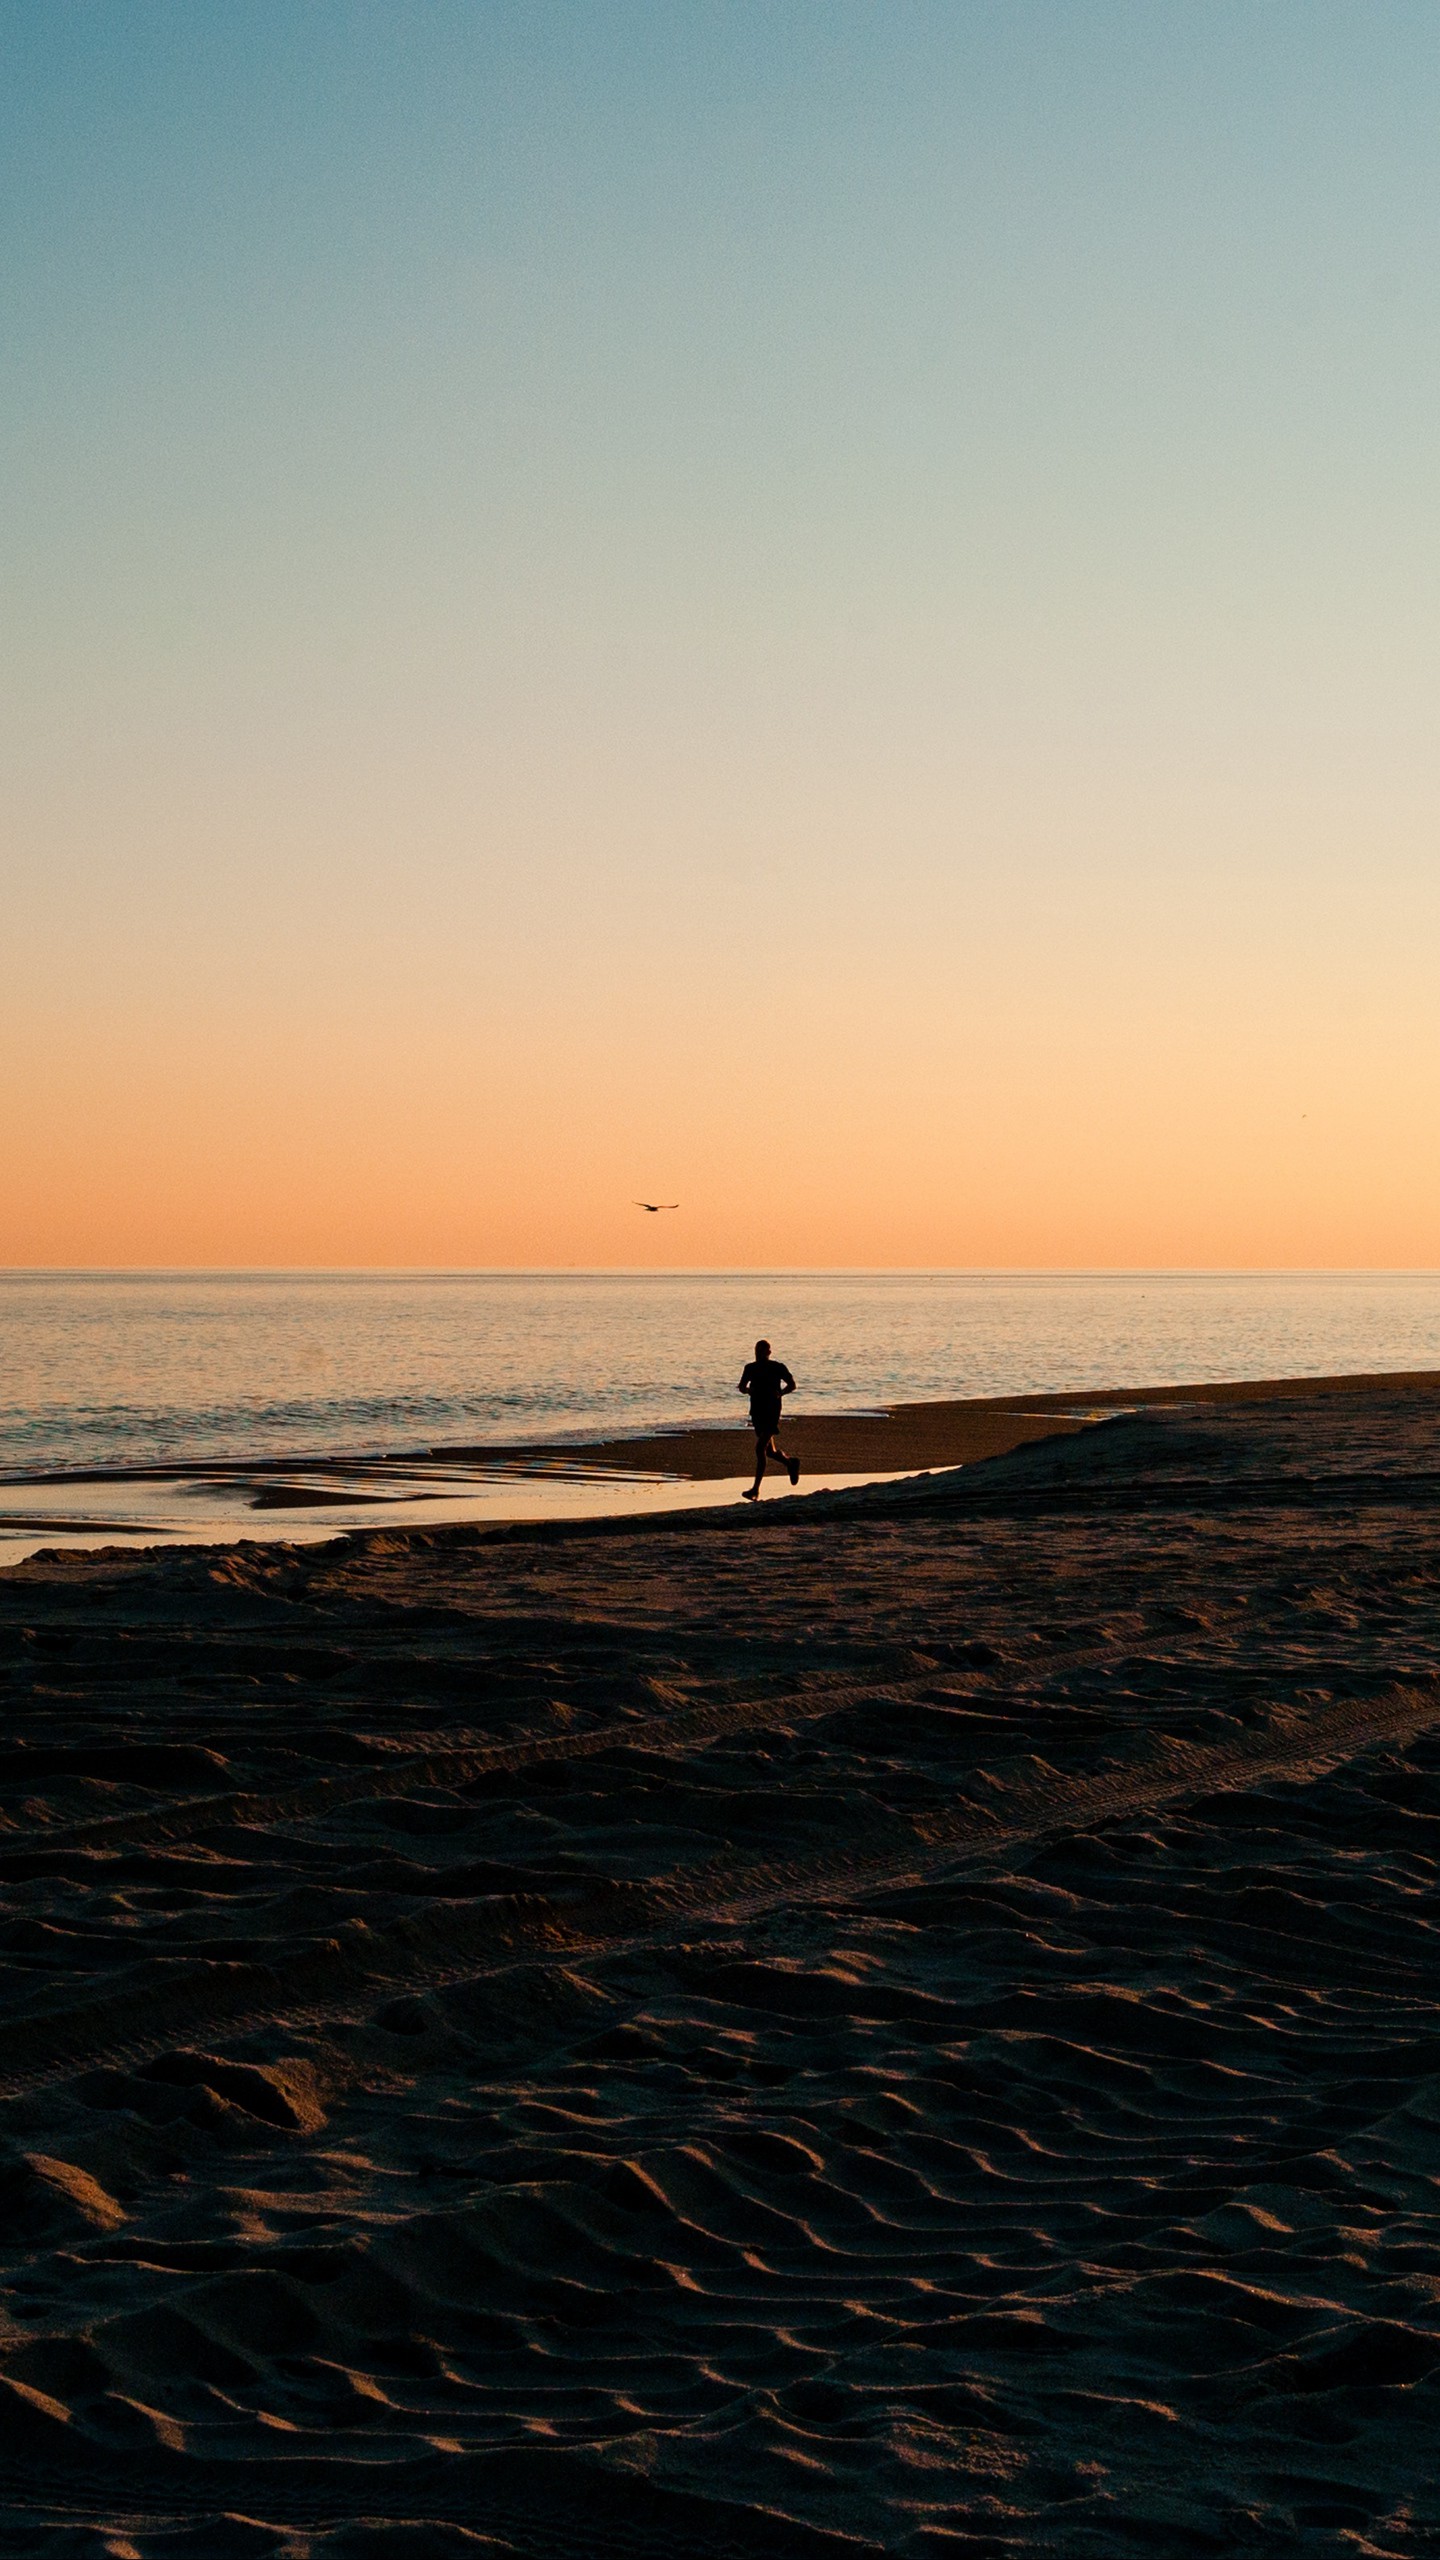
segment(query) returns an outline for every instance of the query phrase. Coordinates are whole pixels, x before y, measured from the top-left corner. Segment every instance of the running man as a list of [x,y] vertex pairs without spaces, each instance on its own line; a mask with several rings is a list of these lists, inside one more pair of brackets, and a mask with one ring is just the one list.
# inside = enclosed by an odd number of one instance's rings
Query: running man
[[736,1391],[748,1395],[756,1452],[754,1484],[744,1492],[743,1499],[758,1500],[768,1456],[787,1467],[792,1486],[799,1484],[799,1464],[776,1445],[775,1436],[779,1426],[783,1396],[794,1390],[795,1380],[783,1362],[772,1359],[769,1341],[761,1340],[755,1344],[755,1358],[745,1366]]

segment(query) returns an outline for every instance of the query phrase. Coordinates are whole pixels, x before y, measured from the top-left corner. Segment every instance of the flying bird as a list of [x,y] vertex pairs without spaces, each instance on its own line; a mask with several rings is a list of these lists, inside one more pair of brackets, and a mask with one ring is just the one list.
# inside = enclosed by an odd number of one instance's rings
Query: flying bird
[[655,1203],[637,1200],[632,1203],[650,1213],[655,1214],[665,1210],[678,1209],[680,1203]]

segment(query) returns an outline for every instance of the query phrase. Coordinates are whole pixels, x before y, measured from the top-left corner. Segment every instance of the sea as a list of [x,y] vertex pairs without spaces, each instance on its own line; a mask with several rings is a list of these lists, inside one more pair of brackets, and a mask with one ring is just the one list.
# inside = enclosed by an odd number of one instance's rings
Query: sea
[[[344,1462],[369,1475],[355,1499],[373,1505],[376,1463],[388,1465],[387,1517],[512,1516],[517,1463],[531,1509],[616,1509],[668,1498],[664,1484],[622,1487],[586,1466],[585,1445],[619,1433],[737,1419],[736,1380],[757,1336],[767,1337],[798,1378],[796,1411],[858,1412],[910,1400],[1440,1367],[1440,1272],[1215,1273],[873,1271],[694,1273],[13,1271],[0,1274],[0,1540],[6,1562],[37,1544],[154,1535],[318,1535],[360,1515],[348,1498],[327,1504]],[[485,1449],[560,1441],[574,1453],[568,1465],[550,1458],[486,1465]],[[266,1472],[297,1498],[256,1513],[254,1485]],[[473,1486],[455,1487],[456,1452],[474,1458]],[[449,1471],[439,1493],[426,1469],[442,1459]],[[717,1499],[715,1487],[687,1489],[686,1499]]]

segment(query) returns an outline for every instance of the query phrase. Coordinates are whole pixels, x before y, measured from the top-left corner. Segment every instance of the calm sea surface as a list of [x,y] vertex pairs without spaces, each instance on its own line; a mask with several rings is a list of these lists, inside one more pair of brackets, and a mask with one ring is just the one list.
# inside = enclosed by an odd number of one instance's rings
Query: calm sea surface
[[905,1399],[1440,1366],[1440,1274],[1265,1275],[749,1274],[658,1276],[547,1274],[67,1275],[0,1273],[0,1473],[323,1455],[408,1454],[480,1443],[600,1434],[661,1423],[736,1418],[733,1384],[757,1334],[767,1334],[800,1381],[797,1409],[856,1410]]

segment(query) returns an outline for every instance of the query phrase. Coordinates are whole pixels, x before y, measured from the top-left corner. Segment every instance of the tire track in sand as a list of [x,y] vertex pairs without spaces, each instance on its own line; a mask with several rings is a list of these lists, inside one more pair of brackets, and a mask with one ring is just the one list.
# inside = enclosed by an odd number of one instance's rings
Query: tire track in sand
[[583,1729],[522,1734],[502,1743],[463,1733],[434,1748],[405,1748],[366,1766],[277,1788],[221,1790],[168,1806],[148,1806],[44,1831],[23,1841],[0,1838],[0,1874],[27,1875],[74,1854],[177,1845],[212,1829],[310,1820],[350,1803],[396,1798],[432,1786],[459,1786],[489,1774],[514,1774],[532,1766],[619,1751],[673,1753],[766,1724],[821,1719],[855,1706],[897,1704],[938,1689],[958,1699],[993,1688],[1009,1674],[1043,1673],[1043,1681],[1117,1659],[1114,1644],[1055,1649],[1037,1666],[1001,1659],[974,1670],[940,1664],[908,1680],[871,1679],[667,1708],[659,1713],[618,1718]]
[[86,2067],[136,2065],[197,2035],[233,2037],[264,2026],[312,2027],[359,2014],[402,1993],[438,1990],[519,1967],[575,1963],[665,1943],[693,1927],[735,1925],[788,1907],[899,1891],[1016,1855],[1053,1836],[1157,1814],[1187,1802],[1265,1782],[1298,1784],[1375,1748],[1404,1743],[1440,1720],[1439,1683],[1305,1713],[1277,1713],[1267,1727],[1204,1745],[1173,1734],[1151,1735],[1131,1763],[1066,1773],[1032,1756],[975,1770],[968,1781],[989,1791],[995,1810],[971,1800],[949,1812],[866,1822],[867,1840],[840,1842],[810,1857],[749,1864],[712,1861],[654,1883],[582,1885],[571,1899],[525,1892],[405,1917],[382,1932],[357,1921],[279,1970],[246,1962],[174,1968],[161,1988],[128,2005],[112,1996],[45,2017],[16,2017],[8,2027],[0,2096],[16,2097]]

